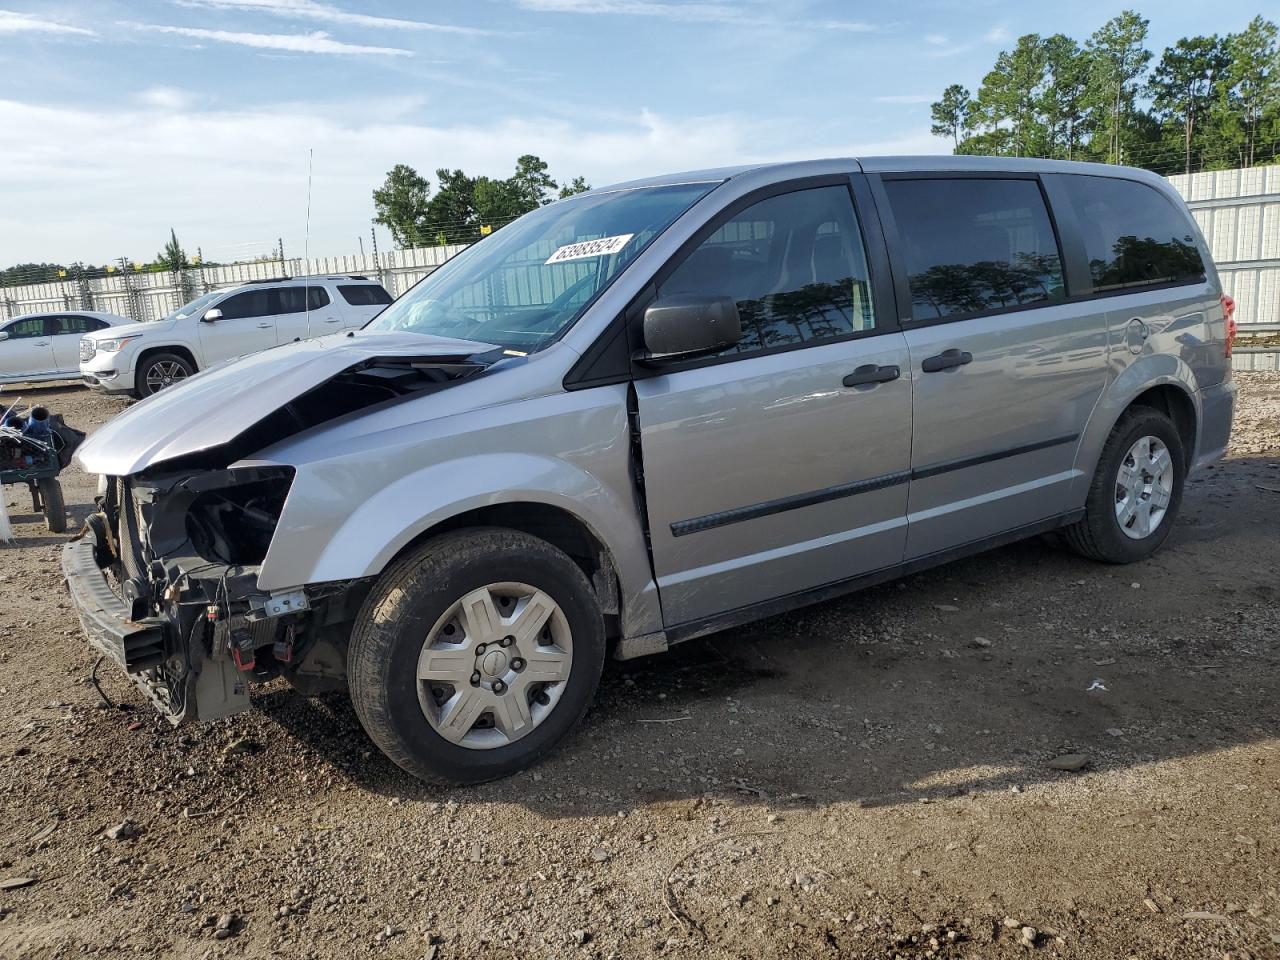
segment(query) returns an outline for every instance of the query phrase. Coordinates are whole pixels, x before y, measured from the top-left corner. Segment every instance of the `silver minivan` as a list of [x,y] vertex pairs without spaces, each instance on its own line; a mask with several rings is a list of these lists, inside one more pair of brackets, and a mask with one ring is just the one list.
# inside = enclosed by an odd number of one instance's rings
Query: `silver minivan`
[[1141,170],[1075,163],[950,156],[802,162],[680,174],[600,189],[542,207],[455,256],[360,331],[279,346],[198,375],[131,408],[93,435],[78,457],[104,480],[100,509],[64,553],[63,566],[89,642],[121,666],[173,722],[226,716],[248,707],[250,686],[282,675],[304,693],[347,688],[369,737],[399,766],[424,779],[473,783],[517,771],[553,747],[584,715],[607,657],[629,658],[1018,539],[1049,533],[1090,558],[1118,564],[1146,559],[1170,534],[1189,472],[1225,454],[1235,393],[1230,371],[1232,312],[1195,222],[1165,180]]

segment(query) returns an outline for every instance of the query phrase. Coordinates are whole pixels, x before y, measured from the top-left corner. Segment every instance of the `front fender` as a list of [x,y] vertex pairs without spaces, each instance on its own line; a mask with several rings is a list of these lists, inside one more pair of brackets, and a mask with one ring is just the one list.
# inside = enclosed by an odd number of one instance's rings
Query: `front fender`
[[1108,383],[1093,410],[1077,451],[1076,466],[1082,472],[1073,483],[1071,508],[1083,506],[1104,446],[1120,417],[1139,395],[1156,386],[1170,385],[1180,390],[1194,406],[1198,442],[1198,433],[1202,419],[1201,401],[1193,371],[1181,358],[1170,354],[1153,353],[1136,358],[1124,368],[1116,378]]

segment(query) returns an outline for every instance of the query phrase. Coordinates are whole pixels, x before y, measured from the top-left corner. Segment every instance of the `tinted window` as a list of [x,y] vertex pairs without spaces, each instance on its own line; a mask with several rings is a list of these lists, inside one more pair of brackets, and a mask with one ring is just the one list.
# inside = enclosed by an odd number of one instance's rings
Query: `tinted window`
[[275,315],[277,308],[276,291],[269,289],[247,291],[236,294],[216,304],[216,308],[222,310],[223,318],[227,320],[259,317]]
[[388,304],[392,302],[392,298],[381,286],[374,284],[365,284],[361,285],[339,285],[338,290],[348,304],[363,306]]
[[308,310],[314,310],[319,309],[330,304],[331,300],[325,288],[317,286],[308,287]]
[[18,321],[3,328],[8,334],[10,339],[20,339],[41,337],[46,335],[48,319],[41,317],[34,317]]
[[[280,287],[276,289],[279,305],[275,312],[281,314],[300,313],[306,310],[316,310],[328,305],[331,301],[325,289],[319,286]],[[304,297],[307,305],[304,309]]]
[[105,328],[109,324],[99,319],[76,315],[64,315],[52,319],[54,335],[67,335],[71,334],[80,335]]
[[939,179],[889,180],[884,182],[898,231],[910,283],[913,319],[924,320],[971,315],[1065,298],[1061,260],[1045,204],[1038,183],[1032,180],[955,178]]
[[1077,215],[1084,241],[1095,293],[1131,287],[1180,281],[1198,281],[1204,278],[1204,266],[1197,248],[1189,218],[1158,191],[1141,183],[1104,177],[1068,175],[1061,178]]
[[690,294],[732,297],[738,304],[743,330],[742,340],[724,353],[745,353],[815,341],[873,329],[874,321],[866,260],[849,191],[843,185],[799,191],[762,200],[726,222],[700,244],[663,284],[659,296]]

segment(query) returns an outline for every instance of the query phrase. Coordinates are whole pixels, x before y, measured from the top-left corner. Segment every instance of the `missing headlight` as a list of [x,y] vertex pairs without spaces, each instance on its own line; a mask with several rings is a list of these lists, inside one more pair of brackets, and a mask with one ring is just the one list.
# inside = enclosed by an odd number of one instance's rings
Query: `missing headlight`
[[186,517],[187,533],[199,554],[207,560],[230,565],[259,565],[265,557],[292,481],[291,475],[286,477],[268,477],[229,487],[207,490],[199,494],[189,506]]

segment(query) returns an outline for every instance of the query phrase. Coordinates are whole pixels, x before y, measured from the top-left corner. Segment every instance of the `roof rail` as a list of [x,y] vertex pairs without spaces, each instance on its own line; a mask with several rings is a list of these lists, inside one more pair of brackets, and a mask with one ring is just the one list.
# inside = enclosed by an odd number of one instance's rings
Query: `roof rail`
[[245,281],[246,284],[260,284],[273,283],[291,280],[294,278],[287,276],[277,276],[277,277],[254,279]]

